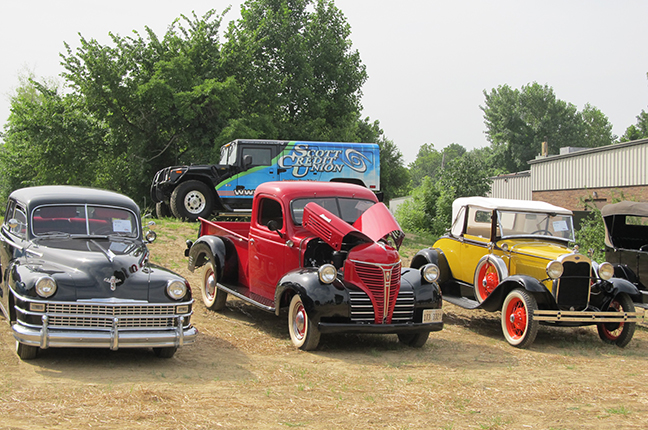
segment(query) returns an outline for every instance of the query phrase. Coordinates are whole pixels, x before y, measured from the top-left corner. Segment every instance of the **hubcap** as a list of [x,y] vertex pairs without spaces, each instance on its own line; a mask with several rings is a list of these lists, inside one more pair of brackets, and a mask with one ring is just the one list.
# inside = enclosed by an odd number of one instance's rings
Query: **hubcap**
[[304,306],[300,305],[296,311],[293,324],[294,328],[295,335],[299,340],[303,339],[305,334],[306,318]]
[[193,190],[186,194],[184,201],[186,210],[192,214],[197,214],[201,212],[205,208],[206,202],[204,195],[198,191]]
[[215,293],[216,284],[215,281],[215,277],[213,272],[212,272],[207,275],[205,283],[205,293],[207,297],[211,300],[214,297]]

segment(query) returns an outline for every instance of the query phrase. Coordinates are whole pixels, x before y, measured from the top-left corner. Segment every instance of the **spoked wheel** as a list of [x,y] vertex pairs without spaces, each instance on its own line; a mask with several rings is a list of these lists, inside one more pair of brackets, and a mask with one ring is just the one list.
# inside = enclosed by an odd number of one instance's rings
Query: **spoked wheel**
[[293,345],[305,351],[314,350],[318,345],[320,337],[319,331],[307,314],[300,296],[296,293],[291,300],[288,315],[288,328]]
[[537,303],[534,297],[525,290],[521,289],[514,289],[507,296],[502,307],[501,324],[504,335],[509,344],[519,348],[524,348],[532,344],[536,337],[538,329],[538,321],[534,319],[533,313],[537,308]]
[[220,311],[225,308],[227,299],[227,293],[217,288],[217,274],[214,268],[214,264],[209,260],[205,265],[203,273],[203,281],[202,296],[203,302],[208,309],[215,311]]
[[476,269],[474,282],[475,296],[476,300],[480,303],[484,301],[495,289],[503,279],[504,275],[495,263],[489,259],[483,258],[478,264]]
[[[597,324],[597,329],[599,336],[603,342],[610,344],[614,344],[620,347],[624,347],[629,343],[633,336],[636,328],[636,323],[632,322],[614,322],[612,323],[603,323]],[[612,312],[635,312],[635,307],[630,297],[626,294],[622,293],[615,297],[610,304],[608,310]]]
[[36,358],[39,350],[39,347],[24,344],[16,341],[16,352],[21,360],[30,360]]
[[422,332],[418,333],[399,333],[398,338],[399,342],[405,345],[415,348],[420,348],[424,346],[429,336],[429,332]]

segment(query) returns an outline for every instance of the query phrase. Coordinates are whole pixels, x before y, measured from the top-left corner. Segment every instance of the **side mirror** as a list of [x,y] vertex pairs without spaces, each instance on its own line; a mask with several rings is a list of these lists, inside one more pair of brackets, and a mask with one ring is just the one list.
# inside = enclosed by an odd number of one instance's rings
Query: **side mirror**
[[[145,237],[146,242],[151,243],[152,243],[156,240],[157,236],[155,232],[152,230],[150,230],[146,232]],[[154,221],[149,221],[146,225],[150,228],[156,225]]]
[[244,170],[247,170],[252,163],[253,161],[252,156],[249,154],[248,154],[244,156],[242,162],[243,160],[243,166],[242,166]]
[[269,230],[277,232],[281,238],[283,238],[283,234],[279,231],[282,226],[282,224],[276,220],[272,219],[268,221],[266,225]]

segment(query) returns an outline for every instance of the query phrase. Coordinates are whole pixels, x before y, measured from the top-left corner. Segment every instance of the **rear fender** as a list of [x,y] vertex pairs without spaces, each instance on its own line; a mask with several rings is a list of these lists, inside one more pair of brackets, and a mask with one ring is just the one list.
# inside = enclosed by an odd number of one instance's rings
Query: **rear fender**
[[215,267],[219,268],[219,274],[221,273],[222,269],[225,265],[227,249],[222,237],[207,235],[201,237],[197,240],[193,244],[189,250],[188,270],[192,272],[197,268],[203,266],[206,262],[211,260]]
[[514,275],[508,277],[501,282],[486,299],[482,302],[480,307],[487,311],[491,312],[501,310],[502,305],[506,297],[513,289],[522,288],[531,293],[536,299],[538,303],[552,303],[551,294],[547,288],[535,278],[523,275]]

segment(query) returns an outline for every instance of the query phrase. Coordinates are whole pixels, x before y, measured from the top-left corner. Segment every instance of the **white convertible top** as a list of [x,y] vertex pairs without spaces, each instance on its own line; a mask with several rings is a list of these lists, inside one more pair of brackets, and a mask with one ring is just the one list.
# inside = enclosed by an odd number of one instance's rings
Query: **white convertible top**
[[478,207],[489,210],[493,210],[497,209],[502,210],[529,212],[554,213],[564,215],[572,215],[572,211],[552,204],[540,201],[519,200],[481,197],[463,197],[454,200],[452,207],[453,217],[454,222],[460,209],[465,206],[469,206]]

